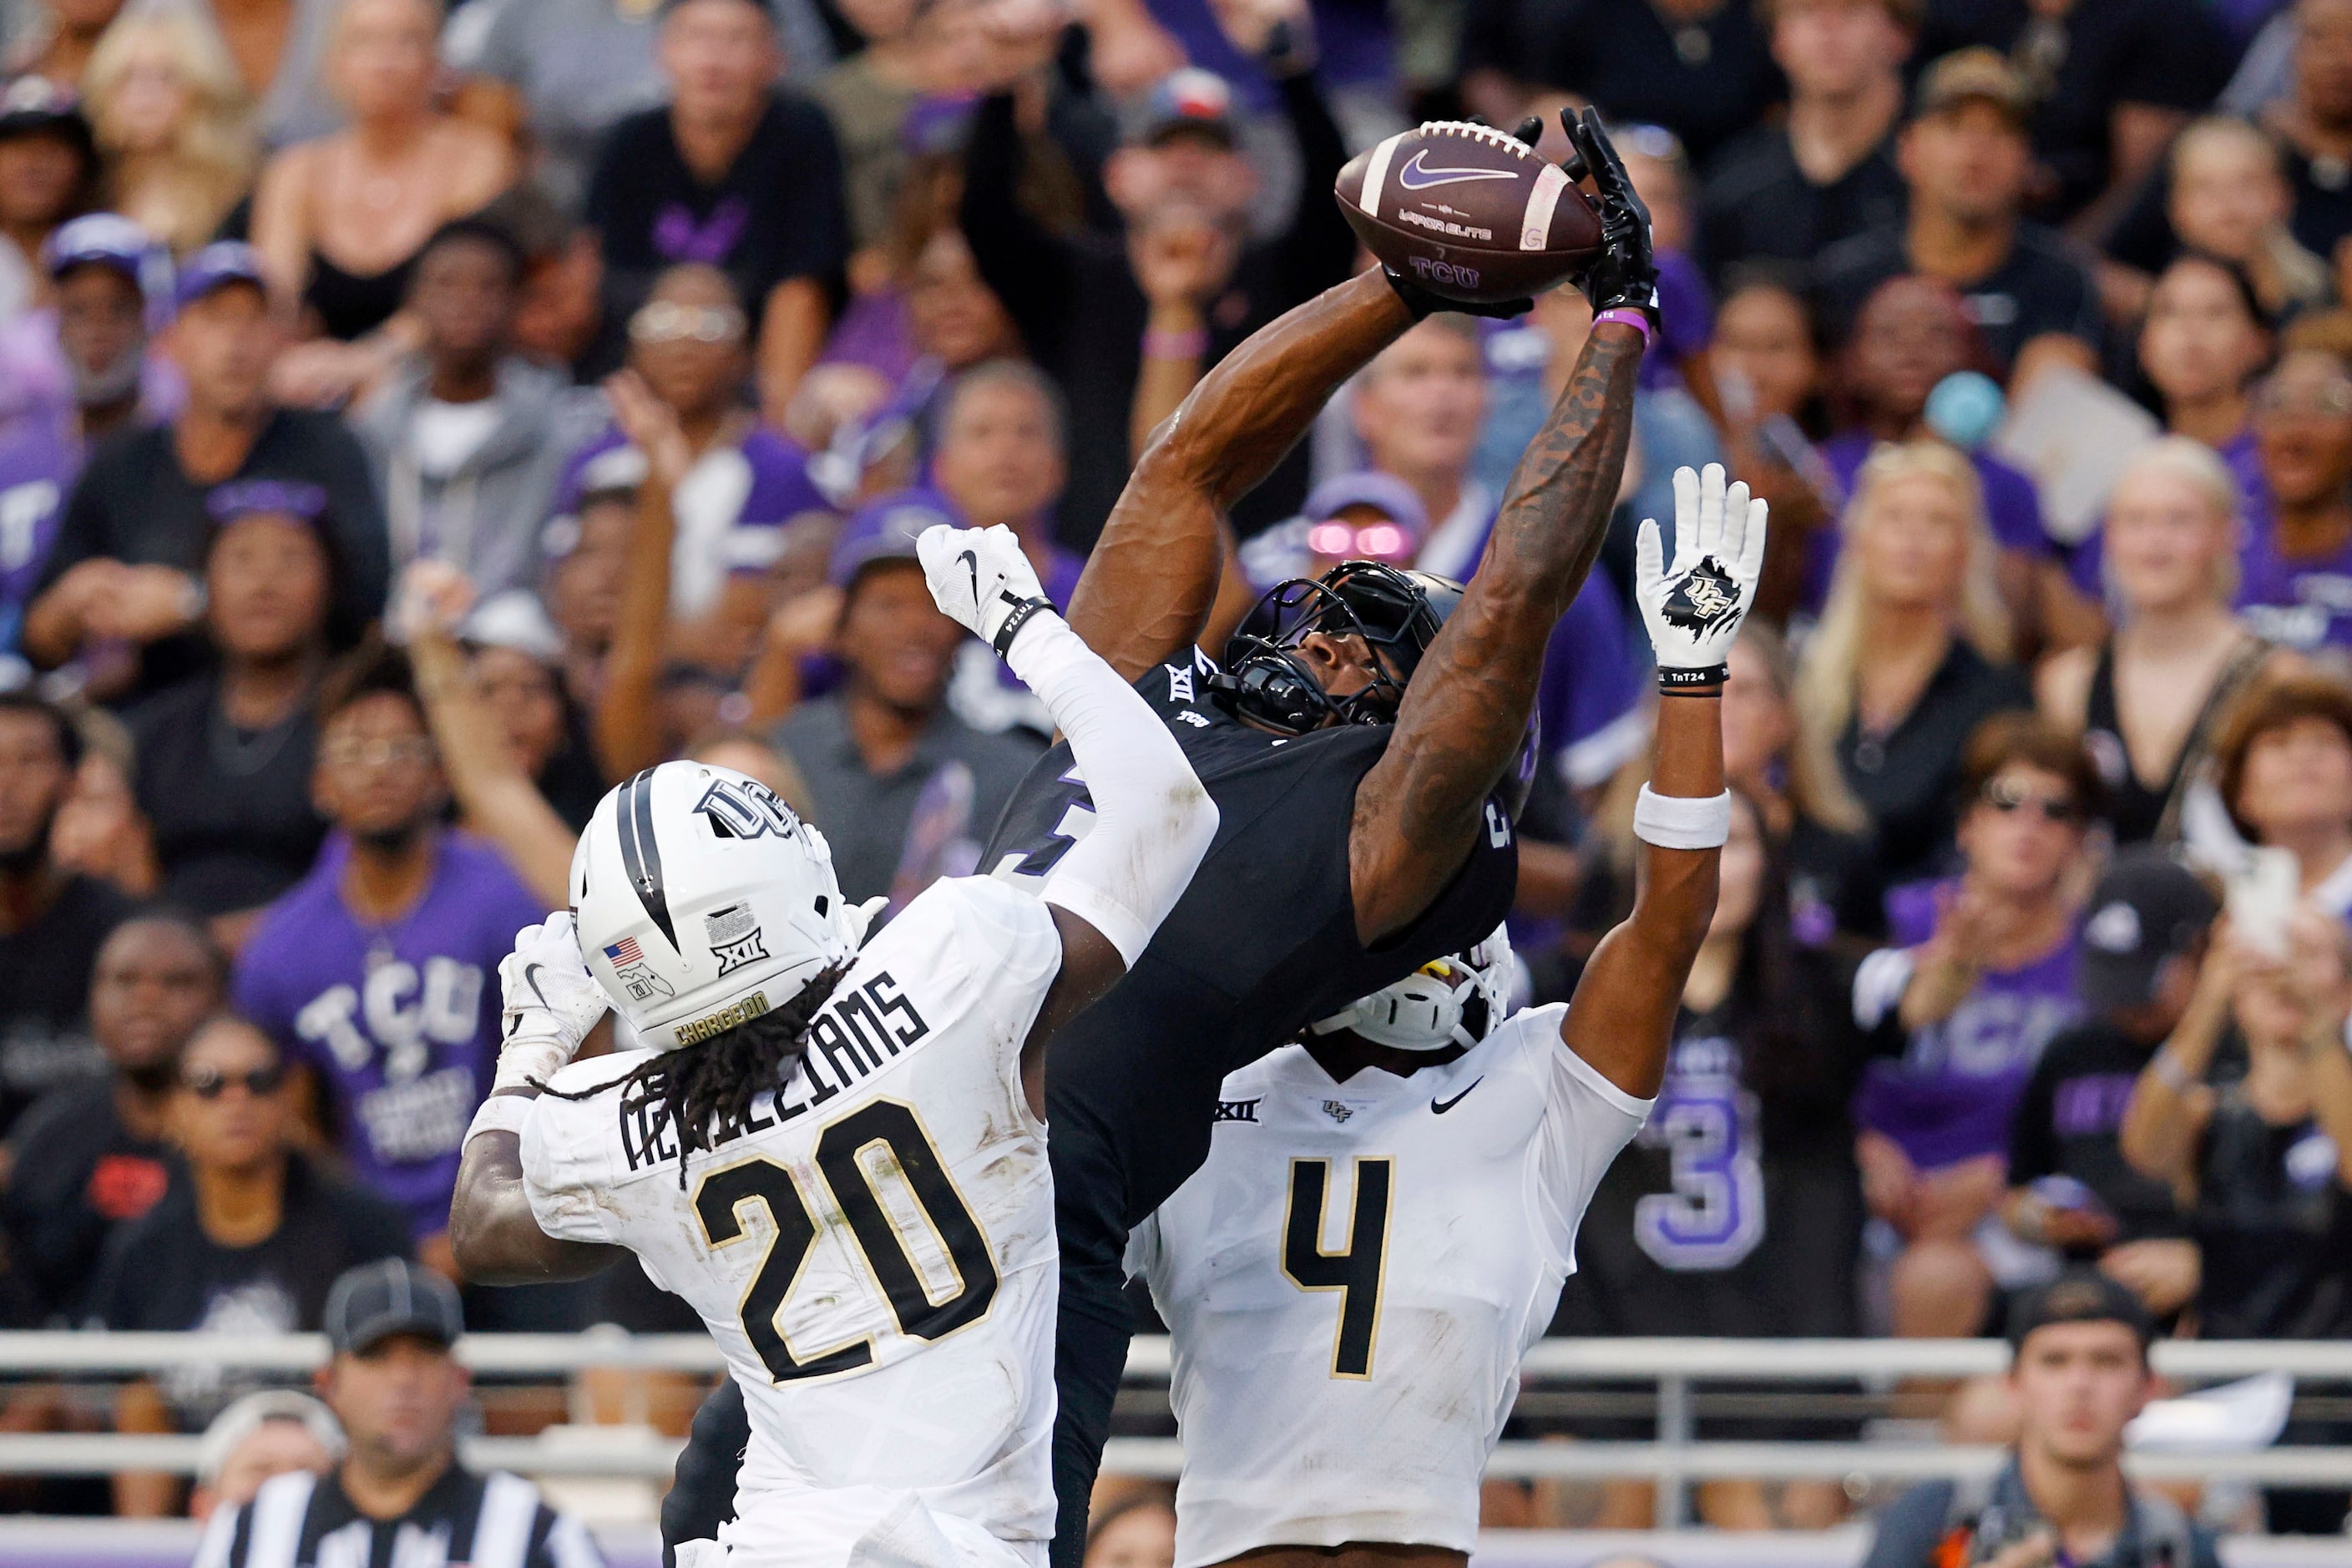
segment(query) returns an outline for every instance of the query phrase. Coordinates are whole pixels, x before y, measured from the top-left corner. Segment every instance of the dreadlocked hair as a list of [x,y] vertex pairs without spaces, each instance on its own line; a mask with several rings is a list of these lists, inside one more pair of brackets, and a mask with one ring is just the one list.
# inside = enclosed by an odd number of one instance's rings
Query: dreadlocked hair
[[[762,1092],[782,1088],[793,1066],[805,1052],[809,1027],[816,1013],[829,1001],[846,966],[836,964],[816,973],[790,1002],[723,1032],[693,1047],[656,1053],[617,1082],[625,1108],[634,1099],[656,1105],[648,1124],[656,1131],[666,1121],[677,1134],[679,1188],[685,1190],[688,1156],[692,1150],[711,1148],[746,1130],[753,1100]],[[563,1100],[585,1100],[615,1086],[568,1092],[531,1080],[543,1092]]]

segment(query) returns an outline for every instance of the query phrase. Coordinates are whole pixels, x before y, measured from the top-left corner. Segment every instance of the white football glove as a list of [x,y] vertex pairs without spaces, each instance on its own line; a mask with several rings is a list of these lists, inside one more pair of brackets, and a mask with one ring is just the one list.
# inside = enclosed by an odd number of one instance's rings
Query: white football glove
[[1675,471],[1678,548],[1672,567],[1663,565],[1660,531],[1655,520],[1643,520],[1638,536],[1633,591],[1659,666],[1662,689],[1719,682],[1727,653],[1755,596],[1764,556],[1768,507],[1742,481],[1727,486],[1724,468],[1709,463],[1701,474],[1685,466]]
[[919,536],[918,554],[938,608],[1003,654],[1005,648],[996,646],[1009,620],[1024,605],[1045,603],[1045,596],[1038,578],[1012,529],[1000,525],[982,530],[961,530],[936,524]]
[[514,951],[499,965],[502,989],[501,1045],[494,1089],[527,1087],[533,1079],[542,1083],[573,1058],[583,1040],[610,1007],[609,997],[583,963],[571,911],[558,910],[545,921],[517,932]]

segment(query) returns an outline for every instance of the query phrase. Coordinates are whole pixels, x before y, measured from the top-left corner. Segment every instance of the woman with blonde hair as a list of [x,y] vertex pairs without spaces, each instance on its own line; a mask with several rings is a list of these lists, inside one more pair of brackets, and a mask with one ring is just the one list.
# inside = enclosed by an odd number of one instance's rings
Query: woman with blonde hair
[[1985,516],[1977,474],[1968,457],[1937,440],[1879,446],[1863,466],[1842,524],[1843,541],[1822,616],[1807,647],[1796,689],[1798,717],[1810,741],[1835,756],[1843,782],[1872,818],[1876,871],[1888,882],[1927,874],[1952,842],[1955,822],[1953,792],[1966,740],[1992,712],[2031,707],[2031,688],[2009,664],[2011,630],[1996,580],[1998,551]]
[[[400,311],[414,260],[443,223],[478,211],[513,181],[514,152],[506,139],[440,111],[433,96],[441,9],[436,0],[343,0],[325,48],[324,75],[351,118],[346,130],[279,151],[265,166],[255,195],[252,237],[278,291],[301,304],[310,333],[352,343],[377,332]],[[394,331],[393,347],[412,335]]]
[[2279,658],[2276,649],[2248,629],[2231,608],[2239,579],[2240,489],[2213,448],[2187,436],[2170,436],[2137,455],[2116,483],[2105,524],[2105,571],[2116,630],[2095,648],[2069,649],[2047,659],[2036,679],[2041,711],[2056,725],[2082,737],[2108,789],[2110,824],[2118,843],[2178,840],[2184,796],[2208,751],[2210,731],[2234,698]]
[[182,257],[211,240],[252,179],[257,156],[247,94],[226,45],[209,20],[185,6],[169,6],[126,15],[107,30],[93,53],[85,84],[90,117],[110,172],[110,205]]

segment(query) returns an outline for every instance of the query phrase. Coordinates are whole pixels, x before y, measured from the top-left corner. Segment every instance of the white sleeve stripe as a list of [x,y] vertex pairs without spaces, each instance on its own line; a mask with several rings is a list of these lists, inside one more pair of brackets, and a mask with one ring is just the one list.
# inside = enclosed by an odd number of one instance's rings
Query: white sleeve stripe
[[553,1568],[605,1568],[604,1560],[585,1528],[572,1515],[558,1514],[544,1544],[545,1554]]
[[1598,1069],[1561,1040],[1556,1053],[1556,1061],[1580,1086],[1637,1125],[1646,1122],[1655,1104],[1654,1099],[1637,1098],[1612,1083]]
[[540,1501],[536,1489],[528,1481],[502,1470],[487,1476],[469,1555],[473,1568],[524,1568]]
[[1549,244],[1549,230],[1561,193],[1570,187],[1564,173],[1556,165],[1547,163],[1541,167],[1524,212],[1519,247],[1522,251],[1540,251]]
[[1916,966],[1910,949],[1891,948],[1879,950],[1864,958],[1856,972],[1853,997],[1853,1013],[1856,1025],[1863,1029],[1875,1029],[1899,1003]]
[[305,1473],[265,1485],[252,1504],[252,1523],[243,1568],[293,1568],[300,1543],[300,1537],[316,1486],[315,1478]]

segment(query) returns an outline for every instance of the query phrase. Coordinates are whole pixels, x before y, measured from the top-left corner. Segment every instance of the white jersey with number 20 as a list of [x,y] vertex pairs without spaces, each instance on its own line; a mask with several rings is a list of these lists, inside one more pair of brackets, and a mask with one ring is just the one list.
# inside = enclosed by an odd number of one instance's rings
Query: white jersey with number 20
[[1225,1079],[1208,1160],[1131,1237],[1128,1266],[1146,1278],[1173,1342],[1172,1396],[1186,1456],[1178,1494],[1177,1568],[1200,1568],[1266,1545],[1337,1546],[1349,1542],[1430,1544],[1466,1552],[1475,1543],[1480,1475],[1517,1395],[1521,1358],[1549,1321],[1572,1263],[1576,1226],[1604,1172],[1647,1117],[1652,1103],[1620,1091],[1560,1041],[1563,1005],[1522,1012],[1454,1062],[1403,1077],[1370,1068],[1336,1083],[1301,1046],[1287,1046]]
[[[704,1319],[746,1395],[751,1436],[739,1480],[738,1521],[721,1533],[737,1568],[818,1568],[866,1560],[950,1568],[1022,1559],[1040,1563],[1055,1521],[1050,1466],[1057,1258],[1044,1129],[1027,1109],[1019,1053],[1062,959],[1050,911],[1037,899],[983,878],[938,881],[863,948],[809,1030],[807,1051],[779,1091],[758,1100],[744,1134],[690,1157],[681,1187],[675,1132],[642,1095],[606,1089],[583,1100],[541,1096],[521,1135],[526,1194],[548,1236],[629,1247],[655,1282],[687,1300]],[[571,1065],[553,1082],[568,1091],[613,1085],[645,1058],[635,1052]]]

